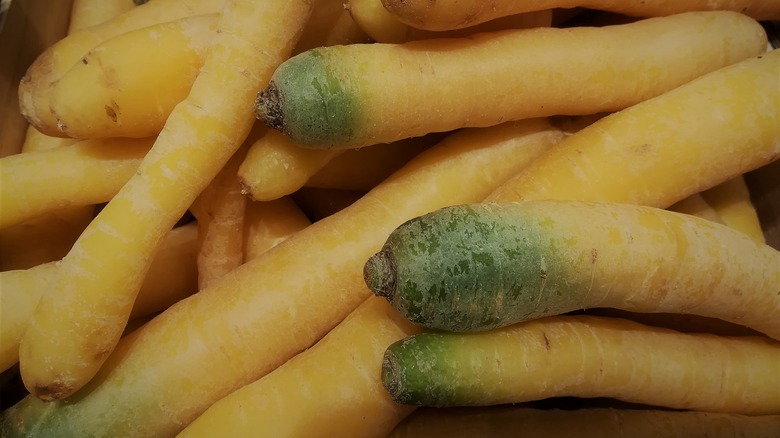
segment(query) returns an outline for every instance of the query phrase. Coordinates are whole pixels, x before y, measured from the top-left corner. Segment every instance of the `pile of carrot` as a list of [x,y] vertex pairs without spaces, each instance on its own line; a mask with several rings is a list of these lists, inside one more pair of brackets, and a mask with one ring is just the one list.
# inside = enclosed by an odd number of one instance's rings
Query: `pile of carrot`
[[[504,436],[509,429],[555,437],[586,429],[601,436],[642,436],[651,427],[662,436],[774,436],[780,428],[780,248],[756,204],[755,175],[776,174],[780,148],[780,52],[771,45],[772,20],[780,20],[780,8],[770,2],[685,0],[668,6],[595,0],[535,2],[533,7],[489,2],[427,2],[380,0],[72,0],[67,32],[19,67],[8,108],[24,123],[0,136],[0,229],[0,366],[3,395],[0,437],[421,436]],[[21,2],[12,2],[9,20],[25,14]]]

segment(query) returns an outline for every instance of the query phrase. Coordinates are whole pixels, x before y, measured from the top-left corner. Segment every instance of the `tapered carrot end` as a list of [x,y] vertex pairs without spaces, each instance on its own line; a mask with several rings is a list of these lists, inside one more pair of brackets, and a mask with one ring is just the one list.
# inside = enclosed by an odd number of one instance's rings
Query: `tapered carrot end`
[[364,280],[373,293],[378,296],[384,297],[391,302],[395,294],[396,284],[396,277],[395,260],[392,253],[387,247],[369,258],[364,267]]

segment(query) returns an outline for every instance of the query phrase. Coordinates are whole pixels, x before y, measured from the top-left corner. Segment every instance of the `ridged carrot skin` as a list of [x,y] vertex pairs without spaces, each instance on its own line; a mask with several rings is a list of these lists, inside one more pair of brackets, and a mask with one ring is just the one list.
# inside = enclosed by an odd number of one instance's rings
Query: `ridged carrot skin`
[[767,35],[758,23],[744,15],[722,11],[683,14],[606,27],[548,28],[520,29],[474,35],[468,38],[436,39],[397,44],[361,44],[313,49],[288,59],[275,72],[268,87],[259,95],[257,105],[258,117],[302,146],[314,148],[350,148],[388,142],[433,132],[444,132],[463,127],[485,127],[506,121],[562,114],[579,115],[619,110],[665,92],[708,72],[765,52]]
[[551,317],[482,333],[424,333],[413,335],[390,346],[383,357],[382,378],[385,387],[397,402],[425,406],[483,406],[530,401],[562,396],[591,397],[608,397],[634,403],[677,409],[738,414],[767,415],[780,413],[780,364],[780,343],[761,336],[726,337],[708,334],[685,334],[617,318],[582,316]]
[[780,252],[724,225],[666,210],[632,205],[570,201],[527,201],[514,203],[476,204],[447,207],[404,223],[389,236],[382,250],[367,261],[364,272],[367,284],[377,294],[385,297],[409,320],[430,328],[464,332],[490,329],[532,319],[588,308],[607,307],[647,313],[686,313],[718,318],[752,328],[780,340]]

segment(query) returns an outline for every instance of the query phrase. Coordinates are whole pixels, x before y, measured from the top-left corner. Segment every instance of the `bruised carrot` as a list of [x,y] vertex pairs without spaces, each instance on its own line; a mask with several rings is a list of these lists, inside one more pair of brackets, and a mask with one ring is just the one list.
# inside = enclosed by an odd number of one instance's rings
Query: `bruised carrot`
[[536,199],[569,199],[622,202],[666,208],[690,195],[703,191],[736,176],[766,165],[780,158],[780,89],[777,85],[777,73],[780,68],[780,50],[775,50],[705,75],[662,95],[600,119],[569,137],[556,148],[504,184],[486,199],[490,202],[500,202]]
[[29,123],[48,135],[61,136],[58,130],[49,128],[57,124],[49,108],[49,100],[51,87],[92,48],[110,38],[126,32],[158,23],[175,20],[188,16],[220,12],[225,0],[157,0],[134,8],[103,23],[88,27],[70,34],[49,47],[33,62],[20,82],[18,89],[19,109]]
[[648,313],[659,312],[686,313],[714,317],[752,328],[780,340],[780,250],[758,243],[738,231],[710,221],[657,208],[620,204],[569,201],[527,201],[512,203],[460,205],[445,208],[404,223],[391,233],[381,251],[370,258],[365,267],[366,284],[377,294],[386,297],[403,315],[422,326],[453,331],[476,331],[505,326],[522,321],[594,307],[608,307]]
[[382,363],[382,382],[395,401],[424,406],[481,406],[523,402],[562,396],[591,397],[608,397],[628,402],[668,408],[750,415],[777,415],[780,411],[780,372],[780,343],[765,337],[726,337],[707,334],[685,334],[616,318],[590,317],[581,315],[551,317],[481,333],[421,333],[397,342],[388,348]]
[[766,35],[760,24],[744,15],[731,12],[701,12],[649,19],[623,25],[596,27],[522,29],[480,34],[468,38],[436,39],[396,44],[361,44],[313,49],[288,59],[275,72],[268,87],[259,95],[257,105],[258,117],[302,146],[314,148],[353,148],[466,127],[482,127],[513,120],[562,114],[581,115],[619,110],[660,94],[708,72],[764,52],[767,44]]
[[403,319],[381,299],[371,296],[313,347],[296,356],[264,377],[232,393],[214,404],[176,437],[183,438],[226,436],[257,436],[280,437],[284,436],[329,437],[339,436],[362,437],[384,437],[400,421],[415,408],[394,402],[382,386],[379,370],[383,354],[390,344],[410,335],[420,332],[420,328]]
[[474,25],[510,15],[554,8],[573,8],[580,7],[642,17],[657,16],[665,16],[693,11],[726,10],[742,13],[760,20],[780,20],[780,5],[773,1],[749,0],[701,0],[657,1],[587,0],[551,0],[534,2],[506,0],[445,0],[441,1],[413,0],[380,0],[390,14],[402,22],[421,29],[438,30],[457,29]]
[[[89,385],[67,400],[52,403],[30,396],[0,415],[0,436],[58,436],[111,435],[124,437],[173,435],[219,399],[233,391],[262,377],[301,351],[310,347],[369,296],[360,273],[365,259],[380,246],[383,237],[404,220],[445,205],[481,199],[495,186],[562,139],[562,133],[543,120],[531,120],[490,129],[482,136],[477,130],[457,132],[415,159],[349,208],[307,227],[263,255],[243,265],[217,283],[176,304],[123,340]],[[166,415],[160,415],[160,406],[164,406]],[[166,388],[157,392],[148,388]]]
[[50,88],[49,109],[53,115],[54,125],[43,128],[48,132],[59,131],[58,135],[76,138],[149,137],[158,135],[174,106],[186,97],[203,63],[206,51],[215,34],[218,13],[188,17],[127,32],[109,39],[91,49]]

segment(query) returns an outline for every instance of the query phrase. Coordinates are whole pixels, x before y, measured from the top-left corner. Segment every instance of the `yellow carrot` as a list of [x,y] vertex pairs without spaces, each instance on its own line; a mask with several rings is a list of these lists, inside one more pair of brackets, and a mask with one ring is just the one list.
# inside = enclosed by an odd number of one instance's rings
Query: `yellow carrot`
[[27,130],[21,152],[33,152],[43,150],[53,149],[59,147],[71,145],[77,142],[79,139],[54,137],[49,136],[38,131],[35,127],[30,125]]
[[266,84],[277,65],[290,54],[311,8],[310,2],[277,0],[258,3],[247,0],[229,0],[223,9],[218,32],[210,47],[203,66],[187,98],[175,108],[138,170],[92,222],[58,266],[58,281],[39,304],[20,346],[20,370],[29,392],[45,399],[58,399],[70,395],[92,378],[115,346],[121,334],[146,271],[159,242],[247,137],[254,120],[250,109],[257,93]]
[[668,210],[682,213],[699,217],[718,223],[723,223],[723,221],[716,211],[712,207],[702,196],[700,193],[695,193],[675,203],[669,207]]
[[[162,310],[197,291],[197,272],[195,260],[197,233],[197,225],[193,223],[172,229],[165,237],[146,276],[130,315],[131,318],[143,317]],[[0,369],[4,370],[18,362],[18,347],[35,309],[43,294],[56,280],[57,262],[50,262],[27,269],[0,272],[0,361]]]
[[343,0],[317,0],[314,4],[311,18],[307,24],[301,37],[293,52],[295,54],[317,47],[327,46],[339,44],[365,43],[370,42],[368,36],[358,28],[347,11]]
[[426,332],[413,335],[395,343],[388,348],[382,363],[382,382],[396,401],[421,406],[484,406],[540,400],[553,397],[572,396],[584,398],[607,397],[627,402],[668,408],[750,415],[780,415],[780,342],[759,336],[726,337],[707,334],[686,334],[613,318],[578,315],[550,317],[481,333]]
[[216,176],[200,194],[190,210],[197,219],[199,231],[197,264],[198,270],[198,288],[203,289],[244,262],[244,237],[243,232],[247,198],[242,194],[237,175],[238,168],[245,156],[248,145],[245,145],[234,154]]
[[385,144],[381,144],[359,149],[347,150],[342,154],[332,160],[306,181],[305,187],[323,188],[356,191],[368,191],[420,153],[442,139],[442,134],[434,134],[422,137],[416,137]]
[[70,33],[105,22],[131,9],[136,6],[133,0],[73,0],[68,32]]
[[105,139],[84,140],[70,146],[37,152],[18,154],[0,159],[0,228],[11,226],[45,213],[69,207],[92,205],[109,201],[136,171],[142,160],[154,142],[153,138],[137,139],[109,138]]
[[288,59],[276,70],[270,83],[257,99],[258,117],[302,146],[314,148],[353,148],[469,126],[488,126],[511,120],[562,114],[581,115],[619,110],[665,92],[708,72],[762,53],[766,50],[766,34],[759,23],[741,14],[723,11],[692,13],[643,20],[629,24],[597,27],[519,29],[479,34],[466,38],[441,38],[397,44],[358,44],[313,49]]
[[243,192],[256,201],[270,201],[292,193],[302,187],[309,178],[334,158],[344,152],[337,150],[312,150],[302,148],[277,131],[270,130],[252,145],[237,172],[241,183]]
[[407,336],[417,333],[421,330],[399,316],[381,299],[369,298],[315,345],[260,379],[239,389],[215,403],[177,436],[183,438],[226,436],[283,436],[330,437],[339,436],[384,438],[392,428],[415,408],[393,402],[383,386],[378,372],[384,352],[389,345]]
[[93,206],[85,206],[52,212],[0,230],[0,271],[27,269],[45,263],[60,259],[65,256],[89,222],[93,219],[95,214]]
[[59,131],[58,135],[76,138],[136,137],[150,137],[158,134],[174,106],[186,97],[201,67],[205,53],[215,34],[218,14],[208,14],[187,17],[126,32],[102,42],[81,57],[49,90],[49,110],[53,115],[53,126],[42,127],[46,132]]
[[[460,131],[422,154],[346,210],[309,226],[262,256],[241,266],[216,284],[176,304],[124,340],[89,386],[66,401],[51,404],[31,396],[4,412],[0,420],[0,433],[9,436],[82,436],[86,434],[142,437],[174,434],[221,397],[265,375],[301,351],[311,346],[368,297],[362,278],[362,266],[366,258],[379,247],[386,234],[404,220],[445,205],[481,199],[495,186],[561,139],[563,134],[541,119],[489,129],[485,138],[475,131]],[[158,415],[163,405],[167,415]]]
[[302,210],[311,220],[315,222],[338,212],[349,206],[364,196],[367,192],[358,190],[348,190],[308,187],[303,187],[291,195],[291,198],[299,205]]
[[771,1],[739,0],[697,0],[628,2],[620,0],[554,0],[527,2],[492,0],[449,0],[431,2],[426,0],[381,0],[385,8],[397,19],[412,26],[423,29],[438,30],[457,29],[514,14],[554,8],[572,8],[581,7],[643,17],[654,16],[665,16],[693,11],[729,10],[745,14],[754,18],[764,20],[780,19],[780,5]]
[[505,184],[489,197],[487,201],[498,202],[525,199],[569,199],[624,202],[665,208],[678,201],[750,170],[758,168],[780,158],[780,89],[777,85],[777,72],[780,67],[780,49],[710,73],[662,95],[601,119],[567,138],[561,145]]
[[361,27],[377,42],[388,43],[399,43],[414,40],[433,38],[466,36],[474,33],[516,28],[549,27],[552,22],[552,10],[543,10],[509,16],[500,19],[492,20],[488,23],[450,32],[429,31],[412,27],[400,21],[385,8],[380,0],[349,0],[347,6],[350,13]]
[[198,225],[195,221],[184,225],[176,227],[166,234],[154,256],[132,308],[129,319],[135,319],[151,315],[164,310],[179,301],[198,291],[198,271],[197,267],[198,239]]
[[244,234],[244,260],[250,261],[258,257],[267,250],[275,246],[288,238],[295,233],[309,226],[311,222],[290,197],[283,197],[272,201],[262,202],[248,202],[246,208],[246,214]]
[[53,84],[91,49],[102,42],[114,36],[157,23],[175,20],[189,16],[219,12],[225,0],[156,0],[132,9],[106,22],[72,33],[46,49],[31,65],[19,84],[18,95],[20,109],[25,118],[45,134],[55,136],[62,135],[56,130],[47,129],[57,124],[49,108],[49,93]]
[[702,192],[701,196],[714,210],[725,224],[742,231],[760,243],[765,243],[765,239],[758,216],[751,200],[749,191],[742,175],[739,175]]

